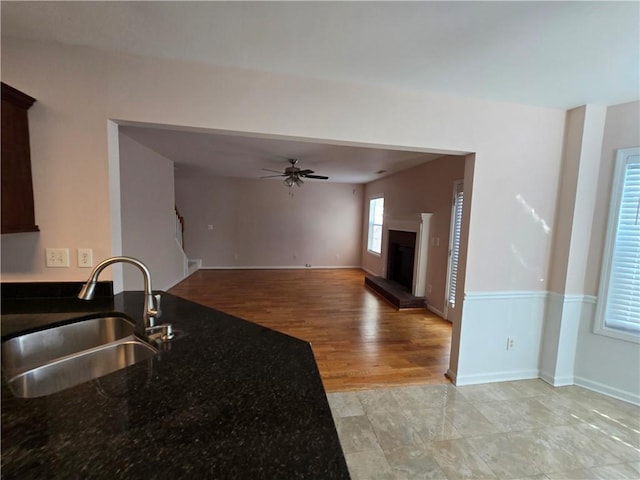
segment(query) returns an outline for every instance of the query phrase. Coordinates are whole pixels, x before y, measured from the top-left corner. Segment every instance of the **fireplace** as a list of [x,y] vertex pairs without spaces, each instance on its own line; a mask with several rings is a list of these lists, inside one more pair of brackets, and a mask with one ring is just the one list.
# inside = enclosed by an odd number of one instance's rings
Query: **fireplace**
[[433,214],[427,213],[421,213],[399,217],[384,217],[382,245],[382,276],[369,275],[365,276],[365,285],[377,292],[397,308],[424,308],[426,304],[426,278],[428,262],[429,231],[430,221]]
[[[402,270],[402,281],[396,279],[394,280],[408,287],[412,295],[418,297],[426,297],[426,280],[428,263],[429,231],[432,213],[419,213],[402,216],[385,216],[383,224],[382,266],[383,270],[382,278],[389,279],[397,273],[391,273],[389,257],[399,255],[402,263],[401,267],[393,267]],[[400,253],[390,254],[389,247],[392,243],[392,232],[394,238],[401,235],[404,240],[400,241],[402,248]],[[410,270],[405,264],[410,256],[414,256]],[[409,248],[413,248],[413,255],[409,253]],[[411,279],[406,279],[411,272]],[[411,237],[405,236],[410,234]]]
[[415,257],[416,233],[396,230],[389,230],[387,261],[387,279],[394,281],[405,287],[411,292],[413,285],[414,261]]

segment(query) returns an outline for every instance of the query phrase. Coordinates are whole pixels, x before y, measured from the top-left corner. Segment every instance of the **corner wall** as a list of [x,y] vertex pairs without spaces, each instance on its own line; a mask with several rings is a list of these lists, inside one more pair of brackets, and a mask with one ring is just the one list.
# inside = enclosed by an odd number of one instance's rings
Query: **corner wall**
[[579,317],[575,362],[575,383],[640,405],[640,344],[608,337],[593,333],[596,307],[595,301],[598,289],[611,191],[614,165],[617,149],[640,146],[640,101],[608,107],[607,109],[597,187],[591,233],[589,238],[586,271],[583,287],[586,299],[583,303]]
[[[152,275],[154,290],[166,290],[184,278],[186,258],[176,240],[173,162],[159,155],[121,133],[119,137],[120,157],[120,178],[122,255],[137,258],[148,267]],[[125,264],[123,268],[123,282],[124,290],[143,290],[143,277],[137,268]]]

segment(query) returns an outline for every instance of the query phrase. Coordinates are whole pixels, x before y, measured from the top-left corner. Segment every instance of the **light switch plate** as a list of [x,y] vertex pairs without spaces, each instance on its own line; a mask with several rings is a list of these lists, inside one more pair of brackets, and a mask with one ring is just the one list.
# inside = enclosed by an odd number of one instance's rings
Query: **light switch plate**
[[69,248],[45,248],[46,262],[46,266],[54,268],[65,268],[69,267]]

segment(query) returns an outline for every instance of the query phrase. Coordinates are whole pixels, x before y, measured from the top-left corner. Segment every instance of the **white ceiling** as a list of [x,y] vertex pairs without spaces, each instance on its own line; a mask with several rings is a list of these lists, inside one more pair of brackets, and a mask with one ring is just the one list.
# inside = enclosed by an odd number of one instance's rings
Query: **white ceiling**
[[[3,0],[0,4],[2,19],[2,36],[61,42],[141,55],[177,59],[352,82],[374,84],[566,109],[589,103],[609,105],[640,99],[640,2],[455,2],[12,2]],[[367,150],[274,140],[256,139],[252,140],[213,135],[201,138],[193,133],[163,130],[160,135],[144,130],[129,130],[127,134],[180,164],[214,165],[222,152],[239,160],[217,174],[233,175],[261,168],[277,168],[278,158],[299,157],[302,166],[341,181],[371,178],[373,168],[390,170],[415,164],[415,152],[377,152],[371,160],[363,161]],[[368,168],[362,177],[356,177],[360,164]],[[264,155],[258,163],[250,164],[252,156]],[[169,143],[169,138],[182,147],[179,151]],[[191,146],[197,144],[202,157]]]
[[183,177],[209,175],[233,177],[258,178],[274,174],[263,169],[282,171],[290,165],[287,159],[292,158],[299,160],[298,168],[314,170],[315,174],[328,176],[331,183],[366,183],[376,179],[420,164],[438,157],[443,154],[338,145],[264,137],[259,138],[225,134],[198,132],[165,128],[160,129],[136,126],[120,126],[120,132],[176,163],[176,176]]

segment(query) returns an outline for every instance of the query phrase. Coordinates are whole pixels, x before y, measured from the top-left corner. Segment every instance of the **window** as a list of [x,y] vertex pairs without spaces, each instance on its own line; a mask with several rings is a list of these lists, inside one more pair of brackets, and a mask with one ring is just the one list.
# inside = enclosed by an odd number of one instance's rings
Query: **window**
[[454,190],[452,211],[449,258],[448,285],[447,303],[449,307],[454,308],[456,303],[456,288],[458,276],[458,270],[460,247],[460,242],[462,223],[463,191],[463,181],[456,181],[454,184]]
[[383,213],[384,205],[384,197],[370,198],[369,213],[368,244],[368,251],[379,255],[381,254],[382,236]]
[[640,342],[640,148],[619,149],[616,161],[602,269],[600,290],[594,332],[630,341]]

